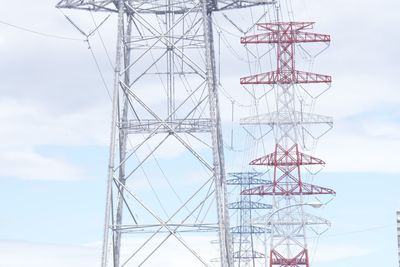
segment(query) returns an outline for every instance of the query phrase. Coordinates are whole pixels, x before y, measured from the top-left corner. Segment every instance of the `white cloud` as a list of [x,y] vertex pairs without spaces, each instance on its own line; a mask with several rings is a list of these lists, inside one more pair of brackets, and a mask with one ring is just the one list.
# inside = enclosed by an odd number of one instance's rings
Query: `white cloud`
[[[111,105],[90,55],[87,44],[83,42],[67,41],[32,33],[1,24],[2,35],[0,56],[2,60],[0,71],[4,74],[0,82],[0,90],[2,97],[0,101],[0,121],[2,125],[0,132],[0,165],[2,169],[0,176],[24,179],[59,180],[73,180],[85,178],[85,171],[59,156],[43,155],[37,151],[43,146],[71,146],[104,145],[108,144],[110,114],[109,109]],[[0,11],[2,21],[40,32],[60,36],[82,38],[55,7],[56,1],[44,1],[37,4],[18,0],[6,3]],[[99,60],[106,77],[113,74],[105,57]],[[89,28],[93,26],[90,16],[86,16],[85,23]],[[93,44],[98,56],[101,47]],[[19,8],[20,12],[11,12]],[[64,154],[60,148],[59,155]]]
[[[83,245],[55,245],[35,243],[3,241],[0,244],[0,256],[1,258],[0,267],[23,267],[27,266],[34,267],[91,267],[100,265],[101,251],[101,243],[99,242]],[[177,242],[174,237],[170,237],[169,239],[144,266],[161,266],[168,267],[189,266],[198,267],[203,266],[181,243]],[[203,237],[198,236],[196,237],[193,236],[184,238],[191,247],[207,262],[218,256],[218,250],[216,246],[210,243],[213,237],[209,236]],[[125,243],[121,259],[125,261],[138,245],[146,240],[142,237],[132,239]],[[131,261],[126,266],[138,266],[138,262]],[[143,255],[139,254],[142,260],[144,255],[151,251],[145,247]],[[155,243],[149,243],[154,247]],[[162,241],[158,238],[156,242]],[[211,262],[209,266],[214,266]]]
[[396,130],[400,125],[393,120],[388,121],[383,117],[379,116],[375,117],[364,117],[346,120],[339,120],[333,130],[325,137],[321,140],[318,146],[317,155],[327,162],[326,171],[355,172],[363,172],[396,173],[400,172],[400,167],[398,163],[398,157],[397,152],[400,148],[400,133]]
[[4,140],[0,145],[0,166],[2,170],[1,176],[25,179],[56,180],[74,180],[84,178],[84,171],[60,158],[56,158],[42,155],[35,150],[38,146],[45,145],[105,145],[107,142],[107,119],[102,113],[102,109],[87,110],[74,113],[61,114],[52,113],[37,105],[29,103],[23,103],[12,100],[2,100],[0,103],[0,122],[4,126],[0,132],[0,139]]
[[[7,141],[0,144],[0,157],[17,171],[13,174],[9,171],[7,176],[35,179],[39,178],[64,180],[68,177],[80,177],[83,171],[61,159],[46,157],[35,152],[35,148],[42,145],[78,146],[83,145],[108,145],[110,105],[85,44],[64,41],[38,36],[4,26],[7,38],[1,38],[0,43],[4,48],[1,53],[8,74],[0,82],[3,99],[0,103],[0,120],[4,126],[0,132],[0,138]],[[327,171],[400,171],[396,159],[399,146],[397,130],[400,126],[394,121],[381,122],[379,116],[372,119],[352,116],[373,113],[383,108],[394,109],[400,102],[395,80],[399,65],[395,59],[397,38],[392,32],[398,18],[395,11],[399,4],[392,1],[384,1],[378,6],[362,2],[364,16],[358,16],[355,21],[352,11],[361,5],[335,2],[307,0],[296,2],[296,19],[317,20],[315,31],[332,34],[332,45],[316,62],[315,72],[330,73],[335,78],[332,90],[318,101],[316,113],[332,115],[338,119],[335,127],[329,135],[321,140],[317,155],[327,161]],[[49,33],[57,32],[61,35],[80,37],[76,31],[54,7],[55,3],[24,3],[20,0],[7,3],[0,13],[4,20]],[[228,48],[222,46],[223,63],[222,76],[226,91],[247,104],[243,97],[249,97],[239,85],[239,78],[248,74],[245,64],[243,68],[238,67],[238,61]],[[170,139],[158,153],[161,158],[176,158],[184,150]],[[101,46],[94,44],[102,68],[105,72],[107,81],[112,82],[110,68]],[[225,122],[230,122],[230,103],[221,95],[221,115]],[[65,174],[57,178],[42,171],[49,164],[63,169]],[[111,40],[106,44],[113,50],[113,22],[104,27],[103,37]],[[234,49],[245,58],[245,52],[238,39],[240,35],[229,38]],[[79,13],[72,16],[86,28],[92,27],[90,18]],[[339,124],[346,119],[366,130],[360,131],[354,126],[345,129]],[[141,90],[144,95],[156,104],[153,90]],[[380,19],[371,20],[377,8],[386,15]],[[388,42],[371,34],[371,30],[392,39]],[[339,20],[331,20],[332,9],[341,15]],[[8,12],[22,7],[30,12]],[[248,18],[243,13],[240,17],[244,26]],[[46,14],[45,19],[37,19],[39,14]],[[238,119],[242,110],[235,110]],[[353,25],[352,30],[347,27],[349,22]],[[216,21],[225,21],[221,17]],[[236,31],[232,25],[231,30]]]
[[369,248],[361,247],[357,245],[345,244],[339,244],[335,245],[323,245],[319,246],[315,254],[315,258],[311,260],[315,263],[333,262],[341,260],[345,260],[351,258],[363,257],[368,255],[374,252]]
[[29,151],[21,152],[7,151],[0,154],[0,162],[1,176],[6,177],[37,180],[47,180],[68,181],[81,179],[85,177],[83,171],[77,167],[62,160],[42,156],[36,153]]
[[37,145],[103,145],[107,143],[107,136],[108,130],[107,123],[110,119],[106,108],[98,107],[72,112],[64,113],[54,113],[39,104],[12,100],[2,100],[0,103],[0,119],[4,127],[0,133],[0,138],[8,141],[1,143],[1,147],[13,147],[22,148]]

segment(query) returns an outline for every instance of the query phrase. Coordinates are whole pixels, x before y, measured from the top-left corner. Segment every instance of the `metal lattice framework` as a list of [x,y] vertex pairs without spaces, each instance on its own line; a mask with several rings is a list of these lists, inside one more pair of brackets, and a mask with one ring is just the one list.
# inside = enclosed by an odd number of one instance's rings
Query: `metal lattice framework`
[[[173,2],[169,3],[164,1],[125,1],[130,2],[132,9],[125,11],[128,13],[132,14],[136,12],[141,13],[153,13],[164,14],[168,8],[171,8],[175,14],[182,13],[186,13],[187,11],[191,11],[191,7],[193,7],[194,1],[183,0],[185,1]],[[119,0],[63,0],[58,5],[58,7],[65,8],[69,8],[85,10],[113,12],[118,13],[119,11],[118,4],[119,6]],[[215,0],[211,1],[206,1],[209,7],[209,11],[216,11],[234,9],[243,8],[274,3],[274,1],[241,0],[236,1],[234,0]],[[197,11],[201,11],[201,8],[197,6]]]
[[[57,4],[57,8],[113,13],[117,16],[117,40],[112,101],[112,112],[105,222],[102,261],[102,266],[142,266],[151,262],[168,242],[173,240],[192,256],[194,263],[185,263],[194,266],[209,266],[208,255],[201,255],[198,250],[185,233],[202,232],[218,232],[220,266],[234,266],[227,200],[224,158],[217,89],[212,23],[212,12],[267,4],[272,3],[262,0],[158,0],[152,1],[112,0],[62,0]],[[126,242],[131,234],[141,234],[139,246],[129,247]],[[181,153],[177,160],[160,160],[157,153],[172,154],[176,151]],[[189,166],[201,173],[187,186],[187,180],[191,180],[191,175],[182,171]],[[165,187],[156,192],[162,176]]]
[[[273,130],[276,144],[275,151],[267,155],[251,161],[250,165],[271,167],[273,171],[272,184],[266,184],[241,191],[243,195],[251,195],[272,196],[273,216],[268,223],[271,227],[269,261],[269,266],[294,267],[309,266],[309,254],[307,248],[306,232],[311,225],[329,225],[328,221],[304,212],[304,197],[312,195],[336,195],[333,190],[304,182],[302,178],[302,167],[313,165],[325,165],[324,161],[301,152],[299,143],[304,135],[303,128],[313,124],[327,125],[327,129],[316,137],[320,136],[332,127],[332,119],[324,116],[303,112],[301,108],[302,103],[296,96],[295,90],[300,90],[296,85],[305,84],[325,84],[330,87],[331,80],[330,76],[301,71],[297,70],[295,66],[295,49],[297,44],[306,43],[330,42],[330,36],[306,32],[313,26],[313,22],[275,22],[258,24],[258,29],[267,32],[251,36],[241,37],[241,44],[275,44],[277,53],[277,69],[273,71],[241,78],[240,83],[244,85],[250,84],[254,85],[261,84],[274,86],[276,101],[276,112],[242,119],[242,125],[265,124],[270,126]],[[273,211],[280,211],[275,215]]]
[[[264,235],[266,230],[270,230],[265,227],[256,226],[253,221],[256,211],[263,212],[270,210],[273,206],[254,200],[251,195],[239,195],[239,200],[235,202],[229,203],[228,207],[236,213],[238,225],[231,227],[231,230],[233,242],[233,250],[234,248],[233,256],[236,266],[253,267],[260,265],[257,259],[264,259],[265,255],[257,250],[255,246],[255,239],[260,238],[260,235]],[[229,173],[230,179],[227,180],[227,186],[238,187],[239,191],[247,190],[256,185],[262,185],[270,182],[269,181],[261,178],[262,173],[252,172],[245,172],[241,173]]]

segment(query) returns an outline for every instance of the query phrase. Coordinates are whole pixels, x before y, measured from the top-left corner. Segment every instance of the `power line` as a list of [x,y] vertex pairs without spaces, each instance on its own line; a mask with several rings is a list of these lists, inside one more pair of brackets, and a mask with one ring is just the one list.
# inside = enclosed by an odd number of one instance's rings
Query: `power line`
[[89,38],[86,40],[88,44],[88,48],[93,59],[99,74],[104,87],[107,92],[108,95],[110,100],[112,101],[112,97],[109,89],[105,80],[103,73],[101,69],[98,61],[96,57],[92,47],[90,43]]
[[16,29],[34,34],[46,37],[57,39],[73,41],[79,41],[83,42],[86,40],[82,39],[74,38],[62,36],[57,35],[48,33],[41,32],[16,25],[0,20],[0,24],[11,27],[15,29]]
[[394,227],[397,224],[386,224],[388,225],[384,225],[376,226],[368,228],[357,230],[345,232],[332,234],[327,234],[323,236],[325,237],[333,237],[350,235],[362,233],[376,231],[388,228]]

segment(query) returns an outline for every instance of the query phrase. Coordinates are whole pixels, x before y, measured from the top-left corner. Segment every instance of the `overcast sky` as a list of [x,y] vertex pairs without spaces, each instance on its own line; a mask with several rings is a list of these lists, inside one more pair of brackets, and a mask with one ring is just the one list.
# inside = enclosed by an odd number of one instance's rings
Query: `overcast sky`
[[[110,113],[110,100],[97,71],[86,42],[77,40],[66,40],[30,33],[4,24],[4,22],[41,32],[69,38],[83,39],[55,7],[56,1],[51,0],[33,1],[3,1],[0,15],[0,141],[0,267],[96,266],[99,256],[99,243],[102,231],[105,183]],[[400,3],[392,0],[374,1],[361,1],[293,0],[296,20],[317,21],[315,32],[331,34],[333,43],[317,60],[313,71],[334,76],[332,89],[321,98],[316,107],[317,113],[335,117],[335,128],[318,143],[318,156],[327,162],[327,166],[317,181],[336,190],[337,198],[317,213],[332,221],[332,228],[316,242],[312,242],[312,250],[316,249],[313,266],[393,267],[398,265],[395,214],[400,205],[399,157],[400,145],[400,96],[397,79],[400,73],[400,54],[398,49],[400,17],[398,13]],[[112,81],[112,72],[98,38],[94,36],[92,45],[109,86]],[[241,96],[240,87],[235,85],[241,76],[247,75],[246,70],[226,69],[225,88],[232,88],[231,95]],[[113,21],[113,17],[103,29],[110,51],[114,48]],[[88,31],[91,27],[86,12],[76,12],[73,17]],[[229,108],[229,101],[221,96],[222,110]],[[171,256],[170,266],[179,266]],[[224,123],[228,124],[230,115],[224,115]],[[206,252],[214,248],[203,247]]]

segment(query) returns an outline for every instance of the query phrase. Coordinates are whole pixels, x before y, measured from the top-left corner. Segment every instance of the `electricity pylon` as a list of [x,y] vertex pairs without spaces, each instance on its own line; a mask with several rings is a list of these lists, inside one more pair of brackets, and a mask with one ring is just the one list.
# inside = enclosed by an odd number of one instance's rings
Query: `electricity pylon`
[[[141,266],[155,258],[156,253],[172,239],[186,249],[201,266],[209,266],[208,261],[184,234],[206,231],[214,231],[219,233],[219,249],[221,266],[233,266],[226,186],[223,146],[217,88],[212,21],[213,11],[250,7],[269,3],[264,1],[244,0],[166,0],[144,1],[122,0],[63,0],[58,3],[57,8],[85,10],[92,12],[111,12],[117,15],[117,40],[112,101],[112,117],[109,153],[107,194],[102,260],[102,266]],[[123,239],[132,232],[147,236],[136,239],[140,244],[131,249]],[[195,172],[203,172],[192,179],[187,168],[193,168]],[[216,206],[216,212],[210,212],[210,206]],[[177,154],[172,161],[169,154]]]
[[242,125],[251,125],[255,123],[269,125],[273,130],[275,142],[274,152],[250,161],[250,165],[257,166],[265,166],[273,169],[272,183],[259,186],[241,191],[243,195],[271,196],[272,200],[273,212],[281,211],[266,222],[271,228],[269,251],[269,266],[291,267],[310,266],[307,235],[307,228],[313,225],[330,225],[327,220],[309,214],[304,211],[304,200],[307,196],[336,195],[334,190],[305,182],[303,175],[304,168],[311,166],[325,165],[324,161],[310,155],[301,152],[301,145],[306,129],[311,125],[327,125],[329,130],[332,126],[332,119],[321,115],[303,112],[302,103],[298,96],[298,90],[303,90],[298,85],[314,84],[330,86],[331,80],[330,76],[301,71],[296,68],[295,53],[297,44],[314,43],[330,43],[330,35],[312,33],[308,31],[315,24],[312,22],[277,22],[261,23],[257,25],[261,33],[240,38],[242,44],[275,44],[277,57],[276,70],[241,78],[240,83],[244,85],[272,85],[275,93],[275,104],[276,110],[271,113],[260,116],[246,118],[242,120]]

